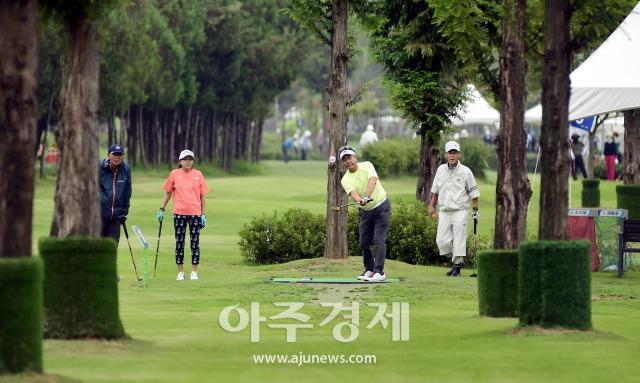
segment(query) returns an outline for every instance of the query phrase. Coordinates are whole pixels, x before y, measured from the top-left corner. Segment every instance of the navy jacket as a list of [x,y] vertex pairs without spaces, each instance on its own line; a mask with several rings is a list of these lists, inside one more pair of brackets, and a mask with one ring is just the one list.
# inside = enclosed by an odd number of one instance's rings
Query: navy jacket
[[128,211],[130,206],[130,200],[132,192],[131,181],[131,175],[130,168],[123,162],[114,172],[109,165],[109,160],[107,159],[101,163],[99,175],[100,191],[101,217],[107,219],[116,219],[128,215]]

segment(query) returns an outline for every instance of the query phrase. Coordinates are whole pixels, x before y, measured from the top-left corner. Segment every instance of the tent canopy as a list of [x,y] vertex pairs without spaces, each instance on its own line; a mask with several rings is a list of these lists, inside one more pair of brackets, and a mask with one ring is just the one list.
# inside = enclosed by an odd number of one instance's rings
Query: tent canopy
[[597,50],[571,74],[571,94],[569,110],[569,119],[571,120],[604,113],[640,108],[640,3],[638,3],[627,17]]
[[[640,3],[638,3],[627,17],[597,50],[570,75],[571,81],[571,94],[569,108],[569,119],[574,120],[600,114],[640,108]],[[525,121],[532,124],[541,124],[542,118],[542,105],[538,104],[525,112]]]
[[468,90],[470,94],[469,100],[465,104],[460,110],[460,118],[453,119],[453,124],[457,126],[472,124],[480,124],[491,125],[500,121],[500,113],[494,108],[484,99],[473,85],[469,85]]

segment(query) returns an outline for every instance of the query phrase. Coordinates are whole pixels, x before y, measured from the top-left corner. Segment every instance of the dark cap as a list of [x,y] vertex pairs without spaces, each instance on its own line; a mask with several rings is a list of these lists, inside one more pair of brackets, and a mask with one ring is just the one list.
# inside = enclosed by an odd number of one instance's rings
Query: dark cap
[[111,154],[123,154],[124,152],[123,146],[116,144],[109,146],[108,153]]

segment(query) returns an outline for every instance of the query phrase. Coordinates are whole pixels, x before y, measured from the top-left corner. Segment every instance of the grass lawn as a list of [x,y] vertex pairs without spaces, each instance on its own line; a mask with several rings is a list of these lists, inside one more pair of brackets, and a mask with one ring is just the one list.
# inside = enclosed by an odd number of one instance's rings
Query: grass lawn
[[[257,214],[299,206],[320,214],[325,211],[326,169],[322,162],[265,162],[263,175],[208,178],[212,191],[207,200],[208,223],[201,236],[202,255],[199,281],[175,282],[173,229],[167,221],[161,239],[157,278],[144,290],[135,280],[126,242],[123,235],[119,246],[120,313],[130,341],[44,341],[45,375],[1,377],[0,382],[287,382],[349,382],[372,381],[399,382],[637,382],[640,375],[640,272],[629,272],[622,281],[610,273],[593,273],[592,300],[594,332],[535,330],[515,331],[517,319],[491,319],[478,317],[476,279],[467,277],[469,270],[459,279],[445,278],[443,268],[414,266],[388,260],[386,270],[390,277],[405,278],[401,283],[378,285],[313,285],[269,283],[269,276],[352,277],[361,271],[361,259],[353,256],[346,260],[303,260],[281,265],[249,266],[243,263],[237,245],[239,228]],[[260,323],[260,342],[250,343],[250,328],[234,333],[223,330],[217,320],[224,307],[236,305],[249,312],[252,301],[260,304],[260,316],[269,317],[283,311],[272,302],[304,302],[301,312],[310,316],[313,329],[298,329],[296,343],[285,342],[285,330],[267,327],[272,323],[297,323],[292,319]],[[158,226],[154,216],[162,198],[161,186],[167,171],[134,172],[133,200],[128,225],[139,225],[149,240],[154,255]],[[314,354],[375,355],[376,364],[335,364],[295,365],[254,363],[253,354]],[[377,311],[367,303],[388,303],[390,313],[392,301],[410,303],[410,341],[392,341],[392,319],[387,328],[366,329]],[[359,337],[352,343],[334,341],[332,327],[345,320],[340,315],[326,326],[318,326],[331,310],[319,302],[360,302]],[[35,205],[34,238],[46,235],[51,221],[53,181],[38,182]],[[480,235],[490,239],[494,225],[495,172],[482,185]],[[392,200],[414,200],[415,178],[407,177],[381,180]],[[529,214],[529,233],[537,234],[539,176]],[[615,184],[601,183],[602,206],[615,207]],[[572,206],[579,206],[581,183],[572,182]],[[142,267],[142,252],[136,239],[131,238],[139,271]],[[230,321],[237,324],[237,315]]]

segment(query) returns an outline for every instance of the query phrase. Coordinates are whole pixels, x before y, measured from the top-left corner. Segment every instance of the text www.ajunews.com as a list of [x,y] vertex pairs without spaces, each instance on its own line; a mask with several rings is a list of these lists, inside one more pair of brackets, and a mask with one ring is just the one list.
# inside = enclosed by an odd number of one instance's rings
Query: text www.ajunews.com
[[284,364],[302,366],[302,365],[325,364],[377,364],[377,359],[376,355],[369,355],[353,354],[349,355],[341,354],[307,354],[299,353],[297,354],[253,354],[252,356],[254,364]]

